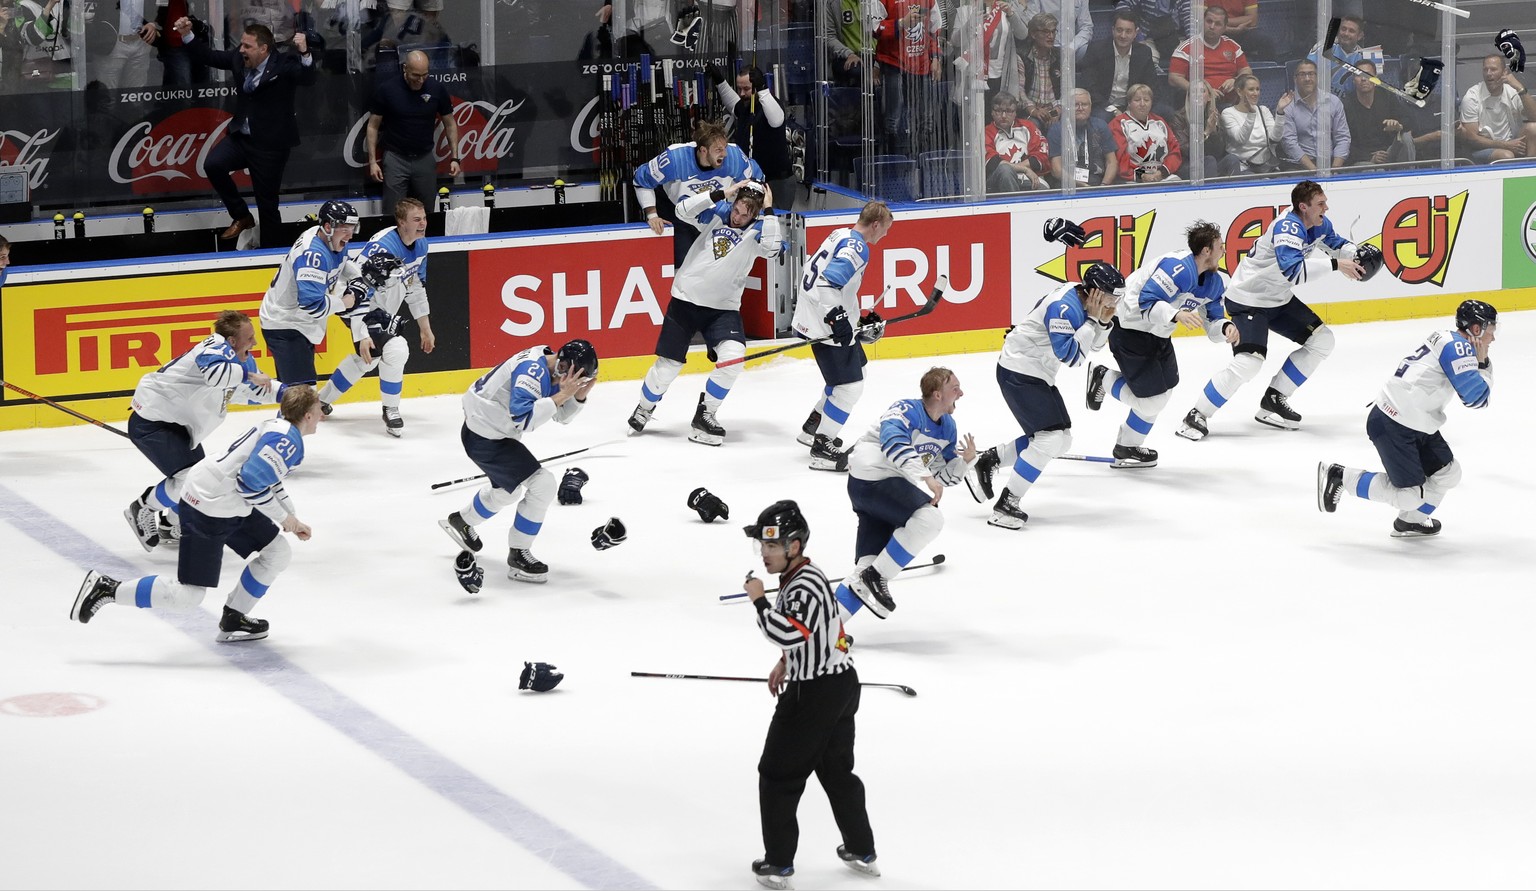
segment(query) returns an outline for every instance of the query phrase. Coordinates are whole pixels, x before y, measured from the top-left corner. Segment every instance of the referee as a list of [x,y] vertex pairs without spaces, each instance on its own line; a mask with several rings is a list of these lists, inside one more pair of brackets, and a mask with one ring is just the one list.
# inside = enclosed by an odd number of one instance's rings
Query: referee
[[854,773],[855,718],[861,691],[839,616],[838,604],[825,574],[803,554],[809,537],[809,525],[794,500],[780,500],[761,511],[757,524],[744,527],[747,536],[757,542],[765,570],[779,574],[780,589],[775,604],[769,605],[762,581],[749,576],[744,587],[757,611],[757,622],[764,635],[784,653],[767,678],[771,695],[779,698],[758,767],[760,808],[765,857],[753,862],[753,871],[762,886],[787,889],[800,836],[796,811],[808,777],[814,772],[826,793],[843,840],[836,853],[852,869],[871,876],[879,875],[872,832],[866,813],[864,784]]

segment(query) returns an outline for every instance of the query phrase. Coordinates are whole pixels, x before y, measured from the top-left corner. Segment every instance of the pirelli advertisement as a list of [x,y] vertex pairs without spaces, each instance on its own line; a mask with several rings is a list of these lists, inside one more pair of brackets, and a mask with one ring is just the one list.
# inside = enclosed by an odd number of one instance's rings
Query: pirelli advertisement
[[[1078,280],[1084,267],[1102,259],[1128,274],[1141,263],[1183,246],[1185,228],[1198,219],[1214,222],[1226,232],[1225,269],[1232,270],[1274,219],[1288,209],[1291,181],[1276,181],[1242,188],[1116,194],[1063,200],[943,207],[896,207],[896,226],[874,250],[861,287],[862,304],[888,317],[912,311],[942,275],[951,286],[937,312],[892,328],[875,355],[995,350],[998,332],[1062,282]],[[671,239],[637,225],[612,229],[436,241],[430,254],[428,289],[437,348],[431,355],[412,351],[405,396],[454,392],[477,372],[530,345],[587,337],[600,351],[606,378],[640,377],[647,366],[671,291]],[[0,370],[8,383],[65,404],[82,402],[103,420],[122,420],[138,378],[175,357],[206,334],[217,311],[233,307],[254,316],[281,254],[171,258],[140,265],[27,267],[25,243],[17,243],[0,306]],[[1359,284],[1335,275],[1305,286],[1300,294],[1332,323],[1444,315],[1469,295],[1496,299],[1501,310],[1536,308],[1536,236],[1524,237],[1536,216],[1536,180],[1486,171],[1328,183],[1329,219],[1345,238],[1382,247],[1388,273]],[[764,264],[758,264],[742,303],[749,337],[765,341],[775,333]],[[0,429],[74,422],[7,389],[0,394]],[[799,256],[814,253],[832,230],[855,222],[854,211],[808,214]],[[1042,240],[1043,221],[1053,216],[1069,216],[1091,233],[1085,246],[1072,248]],[[316,364],[324,376],[352,349],[343,325],[333,319]],[[272,371],[270,359],[258,351],[264,370]]]

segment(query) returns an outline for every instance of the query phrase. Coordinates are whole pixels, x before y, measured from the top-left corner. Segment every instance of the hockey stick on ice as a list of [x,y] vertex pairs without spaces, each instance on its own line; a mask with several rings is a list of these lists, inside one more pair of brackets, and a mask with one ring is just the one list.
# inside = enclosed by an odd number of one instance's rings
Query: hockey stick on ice
[[[1388,83],[1344,60],[1330,56],[1327,61],[1342,68],[1353,75],[1364,78],[1375,85],[1421,108],[1425,107],[1426,100],[1416,97],[1396,86]],[[1337,35],[1341,25],[1341,17],[1331,18],[1319,55],[1319,59],[1333,49]]]
[[1471,18],[1471,12],[1430,0],[1408,0],[1410,2],[1444,11],[1447,11],[1462,18]]
[[28,398],[32,399],[116,434],[125,438],[129,438],[128,434],[122,430],[95,419],[42,396],[0,379],[0,386],[14,391]]
[[[544,464],[559,459],[590,451],[605,446],[624,441],[620,439],[615,439],[539,459],[539,463]],[[431,484],[430,488],[434,490],[484,478],[488,475],[482,473],[462,478]]]
[[[761,683],[767,683],[767,678],[681,674],[639,672],[631,671],[631,677],[638,677],[674,679],[692,679],[734,681]],[[897,690],[910,697],[914,697],[918,694],[913,688],[905,685],[880,683],[861,682],[859,686],[877,687]]]
[[[833,338],[833,334],[818,338],[803,340],[751,354],[735,359],[729,359],[716,363],[716,368],[720,368],[751,361],[819,343],[830,342]],[[922,307],[913,312],[885,320],[881,324],[888,325],[924,316],[932,312],[941,301],[948,285],[947,276],[940,276],[927,301]],[[865,327],[861,325],[855,328],[855,341],[859,329]]]
[[1100,463],[1113,463],[1115,459],[1111,457],[1076,454],[1063,454],[1056,457],[1061,459]]
[[[942,565],[946,559],[945,554],[938,554],[930,562],[910,565],[902,568],[902,572]],[[720,596],[719,600],[724,603],[744,602],[748,596],[745,591]],[[765,594],[778,592],[779,587],[765,588]]]

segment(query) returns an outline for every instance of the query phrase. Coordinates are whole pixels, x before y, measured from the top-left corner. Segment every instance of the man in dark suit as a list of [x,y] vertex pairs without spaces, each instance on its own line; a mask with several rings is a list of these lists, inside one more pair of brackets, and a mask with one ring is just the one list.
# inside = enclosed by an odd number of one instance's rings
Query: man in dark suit
[[1082,85],[1091,92],[1093,103],[1093,116],[1107,121],[1128,108],[1127,92],[1132,85],[1160,83],[1156,78],[1156,66],[1149,47],[1135,40],[1138,30],[1138,22],[1135,12],[1118,10],[1113,21],[1109,40],[1091,43],[1078,66]]
[[300,142],[294,107],[297,86],[314,84],[318,71],[308,50],[306,34],[296,33],[293,42],[298,55],[276,52],[272,31],[262,24],[247,25],[236,51],[216,51],[194,37],[191,19],[182,16],[173,25],[195,60],[209,67],[236,72],[236,111],[223,140],[209,152],[205,165],[206,175],[232,217],[233,222],[219,237],[229,241],[256,224],[230,173],[243,168],[249,171],[261,226],[261,247],[284,247],[279,201],[282,175],[292,148]]

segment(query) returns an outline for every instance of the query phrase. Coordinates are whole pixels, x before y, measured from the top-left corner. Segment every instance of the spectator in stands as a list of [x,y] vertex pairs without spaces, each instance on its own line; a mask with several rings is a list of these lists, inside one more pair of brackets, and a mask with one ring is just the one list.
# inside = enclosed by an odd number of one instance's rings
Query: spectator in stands
[[146,86],[149,82],[150,68],[155,55],[153,46],[159,37],[159,26],[156,22],[156,0],[118,0],[115,13],[111,12],[111,5],[103,3],[98,14],[111,16],[116,35],[110,51],[102,56],[91,58],[90,79],[98,80],[110,89],[134,89]]
[[25,49],[25,42],[22,36],[22,23],[16,16],[14,10],[15,0],[0,0],[0,93],[15,92],[20,90]]
[[436,125],[441,122],[447,136],[450,160],[449,175],[457,178],[461,171],[458,128],[453,115],[452,97],[442,83],[429,74],[430,63],[426,52],[412,50],[403,61],[400,77],[388,77],[378,84],[371,101],[365,136],[369,177],[383,184],[382,207],[384,214],[393,216],[396,202],[405,197],[414,197],[426,206],[435,200],[437,191]]
[[185,16],[192,20],[195,38],[211,46],[212,36],[210,27],[206,21],[195,16],[188,0],[168,0],[158,7],[156,20],[159,36],[157,43],[159,57],[163,67],[162,86],[182,86],[207,83],[210,79],[207,67],[194,61],[191,53],[183,43],[179,34],[170,24]]
[[282,175],[292,148],[300,142],[294,106],[298,86],[314,84],[318,71],[308,50],[306,36],[301,32],[293,37],[298,55],[276,52],[273,34],[264,24],[247,26],[236,51],[216,51],[194,38],[191,20],[182,16],[173,25],[196,60],[207,66],[239,73],[234,86],[236,98],[235,113],[223,139],[208,153],[204,167],[209,181],[231,215],[233,222],[219,237],[228,242],[256,224],[230,174],[237,169],[248,169],[261,224],[261,246],[267,248],[287,246],[279,205]]
[[278,47],[292,42],[296,32],[294,21],[295,10],[290,0],[241,0],[228,6],[231,10],[228,34],[243,34],[243,29],[255,23],[268,27]]
[[1175,182],[1180,179],[1176,174],[1182,165],[1182,149],[1178,139],[1165,119],[1152,113],[1153,93],[1149,84],[1134,84],[1128,90],[1128,108],[1109,122],[1109,129],[1114,139],[1119,162],[1117,179],[1124,182],[1156,183],[1166,181]]
[[1496,53],[1485,56],[1482,61],[1482,81],[1468,89],[1461,104],[1458,134],[1462,150],[1478,163],[1532,156],[1536,143],[1536,100],[1508,68],[1504,56]]
[[[1365,23],[1359,15],[1347,14],[1341,16],[1341,22],[1335,43],[1330,53],[1330,60],[1347,63],[1358,68],[1360,62],[1369,60],[1375,64],[1374,70],[1379,70],[1384,61],[1381,46],[1364,46]],[[1331,92],[1342,97],[1353,92],[1353,74],[1341,66],[1334,65],[1331,76]],[[1308,57],[1311,61],[1318,62],[1318,54],[1314,50]]]
[[1058,24],[1056,17],[1046,12],[1034,16],[1028,22],[1026,44],[1019,49],[1017,68],[1021,105],[1025,115],[1035,120],[1040,127],[1047,127],[1059,123],[1061,114],[1061,70],[1060,49],[1054,45]]
[[[1074,145],[1071,159],[1065,159],[1063,149],[1063,127],[1060,121],[1052,125],[1048,133],[1048,142],[1051,155],[1052,177],[1056,183],[1065,183],[1064,176],[1070,176],[1080,186],[1113,184],[1116,180],[1119,166],[1116,156],[1115,142],[1105,121],[1092,117],[1092,99],[1087,90],[1079,88],[1074,91]],[[1066,164],[1072,164],[1072,170],[1066,170]]]
[[985,129],[984,152],[988,194],[1009,193],[1050,187],[1043,175],[1049,165],[1048,142],[1032,121],[1018,116],[1019,102],[1011,93],[1001,92],[992,100],[991,121]]
[[[1355,89],[1343,99],[1346,118],[1351,138],[1351,148],[1348,162],[1355,166],[1378,165],[1416,160],[1414,141],[1406,124],[1410,119],[1403,104],[1397,97],[1377,89],[1375,84],[1364,76],[1354,76]],[[1358,67],[1372,75],[1377,73],[1375,63],[1363,58]]]
[[1178,43],[1188,35],[1188,23],[1190,12],[1190,0],[1119,0],[1115,10],[1135,12],[1141,25],[1141,31],[1137,40],[1150,42],[1159,60],[1167,60]]
[[[1072,34],[1070,43],[1076,59],[1082,59],[1093,37],[1094,29],[1087,0],[1026,0],[1026,20],[1031,19],[1036,15],[1045,14],[1053,16],[1058,24],[1058,36],[1063,31]],[[1059,49],[1066,37],[1059,36],[1054,45]],[[1076,23],[1070,19],[1075,9]]]
[[[1282,99],[1277,110],[1284,118],[1282,129],[1282,155],[1285,164],[1291,168],[1312,171],[1319,169],[1321,157],[1332,169],[1343,166],[1349,154],[1351,143],[1349,130],[1341,101],[1331,93],[1319,90],[1317,84],[1318,65],[1310,60],[1303,60],[1297,64],[1295,75],[1296,87],[1294,102],[1288,94]],[[1329,146],[1319,147],[1319,120],[1327,116]],[[1328,149],[1326,157],[1319,154],[1321,149]]]
[[[770,190],[771,200],[769,212],[776,210],[786,213],[792,211],[801,184],[796,180],[786,126],[786,117],[782,105],[768,88],[764,72],[755,65],[735,76],[734,86],[720,73],[716,87],[723,106],[731,112],[733,125],[731,141],[759,165]],[[720,70],[711,63],[710,74],[715,77]]]
[[870,44],[872,32],[875,26],[875,20],[865,20],[865,13],[876,11],[866,0],[826,0],[821,5],[820,32],[826,43],[833,81],[842,86],[858,86],[861,80],[862,53]]
[[[1201,136],[1201,149],[1204,157],[1203,176],[1218,176],[1220,160],[1226,153],[1226,142],[1220,119],[1220,109],[1213,103],[1204,103],[1205,121]],[[1167,122],[1179,142],[1184,158],[1184,176],[1187,180],[1193,177],[1193,165],[1191,161],[1196,150],[1185,106],[1179,106],[1166,115]]]
[[887,17],[875,28],[876,58],[879,64],[886,151],[910,156],[914,142],[925,147],[933,144],[938,100],[935,85],[943,72],[937,33],[943,18],[933,0],[886,0]]
[[1205,0],[1205,8],[1219,7],[1227,11],[1227,27],[1225,33],[1242,45],[1249,55],[1253,55],[1253,49],[1247,45],[1246,39],[1257,29],[1259,21],[1259,0]]
[[[1213,99],[1223,107],[1236,101],[1236,77],[1242,74],[1250,74],[1251,70],[1242,47],[1226,35],[1227,25],[1227,11],[1220,6],[1207,6],[1203,16],[1203,28],[1201,52],[1203,59],[1203,80],[1207,90],[1204,101],[1209,102]],[[1168,83],[1174,89],[1175,104],[1183,104],[1183,98],[1190,88],[1192,40],[1185,40],[1177,47],[1169,64]]]
[[1134,13],[1121,10],[1115,13],[1109,40],[1094,42],[1078,67],[1079,80],[1093,95],[1094,116],[1107,121],[1127,108],[1126,94],[1131,84],[1149,84],[1155,82],[1156,68],[1151,49],[1144,44],[1137,42],[1138,24]]
[[1259,79],[1251,74],[1238,76],[1236,88],[1238,102],[1220,112],[1221,129],[1225,138],[1226,153],[1219,165],[1221,176],[1231,176],[1269,173],[1279,168],[1282,128],[1272,111],[1259,102],[1262,91]]

